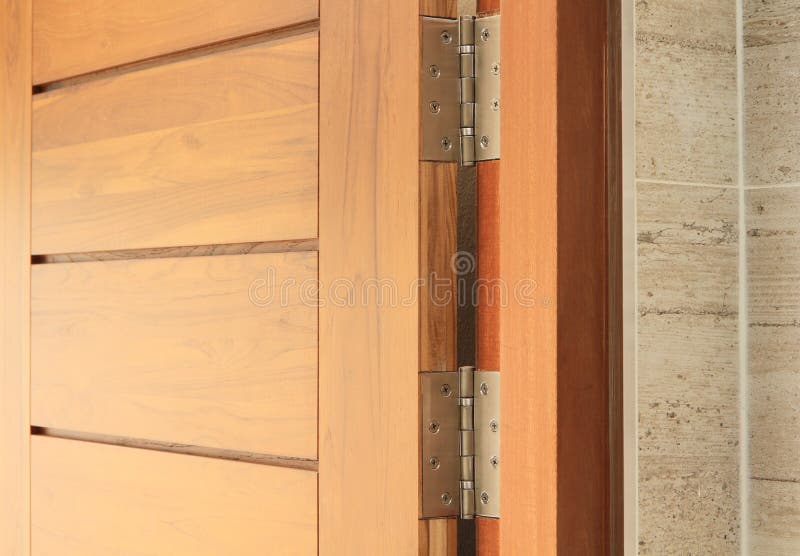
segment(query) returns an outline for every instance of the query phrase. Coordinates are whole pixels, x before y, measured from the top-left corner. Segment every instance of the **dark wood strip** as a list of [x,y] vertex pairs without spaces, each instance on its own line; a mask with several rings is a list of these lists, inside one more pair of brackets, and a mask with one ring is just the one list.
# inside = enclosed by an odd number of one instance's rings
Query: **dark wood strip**
[[303,240],[239,243],[227,244],[138,249],[76,253],[37,255],[32,257],[32,264],[67,263],[101,261],[186,257],[233,255],[291,252],[314,251],[318,250],[318,239],[305,239]]
[[135,448],[221,459],[296,469],[318,471],[318,460],[298,458],[223,449],[219,449],[183,444],[114,436],[87,432],[66,430],[55,428],[31,426],[31,435],[42,436]]

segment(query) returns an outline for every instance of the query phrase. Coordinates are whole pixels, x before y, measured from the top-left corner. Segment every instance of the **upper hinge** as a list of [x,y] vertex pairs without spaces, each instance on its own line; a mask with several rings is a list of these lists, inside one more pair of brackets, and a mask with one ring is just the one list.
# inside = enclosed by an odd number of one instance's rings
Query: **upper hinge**
[[499,517],[500,417],[499,413],[500,391],[500,373],[491,371],[477,371],[472,367],[462,367],[456,372],[428,372],[420,374],[422,398],[422,502],[421,513],[423,518],[458,516],[465,519],[473,519],[476,515],[484,517]]
[[431,161],[458,161],[465,166],[474,166],[475,162],[500,158],[500,15],[484,17],[463,16],[457,20],[427,17],[422,18],[421,116],[422,124],[421,159]]

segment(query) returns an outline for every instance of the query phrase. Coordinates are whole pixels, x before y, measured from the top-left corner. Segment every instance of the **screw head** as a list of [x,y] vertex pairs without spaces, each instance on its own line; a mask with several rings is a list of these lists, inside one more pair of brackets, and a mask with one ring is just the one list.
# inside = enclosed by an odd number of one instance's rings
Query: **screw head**
[[440,425],[438,421],[433,420],[429,423],[428,427],[429,433],[430,431],[433,435],[434,434],[438,433],[440,429]]
[[434,456],[429,459],[429,464],[431,468],[435,470],[439,468],[440,466],[440,460],[436,457]]
[[480,142],[481,147],[485,149],[489,146],[490,142],[490,141],[489,137],[485,135],[481,137]]
[[431,101],[429,104],[429,109],[432,114],[437,114],[441,111],[441,106],[439,102],[437,101]]
[[489,388],[487,383],[483,382],[480,386],[479,390],[482,395],[487,395],[489,391]]
[[452,394],[452,388],[448,383],[447,385],[446,383],[441,386],[440,391],[441,395],[444,397],[450,397]]
[[491,34],[488,28],[483,28],[481,31],[480,35],[483,41],[488,41],[490,38]]
[[447,506],[451,504],[452,502],[452,496],[447,492],[446,492],[441,495],[441,501],[443,505]]
[[493,456],[490,458],[490,462],[492,466],[496,468],[498,466],[499,462],[499,458],[497,456]]
[[494,75],[499,75],[500,71],[500,64],[496,62],[490,66],[491,73]]
[[500,107],[500,103],[499,99],[494,98],[496,99],[492,99],[490,104],[493,111],[499,111]]
[[431,77],[435,79],[440,77],[439,76],[441,75],[441,71],[439,67],[437,65],[433,64],[434,65],[429,66],[429,73]]
[[448,44],[452,42],[452,36],[450,32],[446,30],[439,35],[443,44]]
[[490,428],[492,432],[497,432],[499,429],[499,425],[496,420],[491,420],[489,424]]
[[441,146],[443,151],[449,151],[452,147],[452,143],[449,137],[443,137],[441,141]]
[[484,504],[488,504],[489,500],[489,496],[487,492],[483,491],[480,496],[481,502]]

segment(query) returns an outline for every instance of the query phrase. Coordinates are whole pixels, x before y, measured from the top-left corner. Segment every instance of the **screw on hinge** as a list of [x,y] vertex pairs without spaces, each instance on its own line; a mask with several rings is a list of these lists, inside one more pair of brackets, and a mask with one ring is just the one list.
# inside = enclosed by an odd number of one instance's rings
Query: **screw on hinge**
[[493,456],[490,458],[490,462],[492,466],[496,468],[498,466],[499,462],[499,458],[497,456]]
[[489,146],[490,140],[488,136],[485,135],[481,137],[480,142],[481,147],[485,149]]
[[440,459],[434,456],[429,459],[429,463],[432,469],[437,470],[440,466]]
[[438,433],[440,429],[440,425],[439,422],[434,420],[429,423],[428,427],[429,433],[430,431],[433,435],[434,434]]
[[481,502],[484,504],[488,504],[489,500],[489,496],[487,492],[483,491],[480,496]]
[[441,140],[441,146],[443,151],[449,151],[452,147],[452,143],[449,137],[443,137]]
[[429,67],[429,73],[433,78],[437,78],[440,76],[441,72],[440,68],[436,65],[434,64]]
[[443,44],[449,44],[452,40],[452,36],[449,31],[446,30],[441,33],[440,37]]
[[448,383],[447,385],[446,383],[441,386],[440,391],[441,395],[444,397],[450,397],[452,393],[452,388]]
[[441,495],[441,501],[443,505],[450,505],[452,502],[452,496],[447,492],[446,492]]
[[500,64],[495,62],[490,67],[491,73],[494,75],[499,75],[500,71]]
[[488,395],[489,389],[488,384],[484,382],[480,384],[480,391],[483,396]]
[[493,111],[498,111],[500,108],[500,103],[499,99],[493,98],[495,99],[492,99],[490,104]]
[[487,28],[483,28],[480,34],[481,37],[483,41],[488,41],[491,35],[489,29]]
[[496,420],[491,420],[489,424],[490,428],[492,432],[497,432],[499,428],[499,426]]
[[429,109],[432,114],[437,114],[441,111],[441,106],[439,102],[437,101],[431,101],[429,104]]

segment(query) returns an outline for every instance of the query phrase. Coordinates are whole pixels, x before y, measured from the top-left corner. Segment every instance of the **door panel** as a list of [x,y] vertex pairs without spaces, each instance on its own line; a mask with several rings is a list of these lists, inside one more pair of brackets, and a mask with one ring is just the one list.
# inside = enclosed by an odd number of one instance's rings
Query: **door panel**
[[301,299],[300,287],[287,288],[285,300],[276,289],[274,300],[267,299],[269,282],[299,284],[317,278],[316,252],[35,265],[32,274],[32,347],[31,376],[32,423],[36,426],[302,458],[317,458],[317,310],[312,299]]
[[33,119],[33,253],[38,254],[309,238],[317,235],[317,160],[318,38],[313,34],[219,53],[36,95]]
[[312,20],[318,16],[318,0],[172,0],[90,0],[77,3],[72,0],[35,0],[33,4],[33,82],[39,84],[220,41]]
[[317,481],[315,472],[45,437],[34,437],[32,441],[31,542],[33,556],[137,555],[214,556],[228,554],[240,556],[272,554],[299,555],[317,554]]

